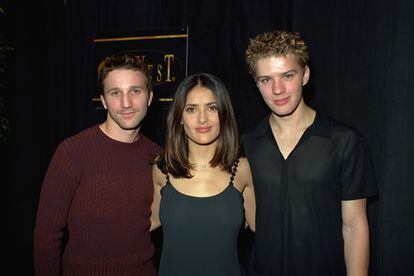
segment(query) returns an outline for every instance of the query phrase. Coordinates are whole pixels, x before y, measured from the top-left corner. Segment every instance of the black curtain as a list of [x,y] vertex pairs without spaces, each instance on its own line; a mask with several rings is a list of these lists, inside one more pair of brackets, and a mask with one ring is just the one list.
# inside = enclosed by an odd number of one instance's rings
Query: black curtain
[[[258,33],[280,28],[300,32],[311,47],[311,82],[306,88],[306,97],[310,105],[319,110],[354,126],[364,134],[372,152],[380,193],[379,198],[369,203],[369,216],[372,233],[372,250],[371,275],[414,275],[414,227],[412,209],[414,198],[414,188],[411,184],[409,173],[414,171],[410,158],[414,153],[413,113],[411,106],[414,99],[413,63],[414,33],[414,2],[407,0],[384,1],[378,0],[339,1],[273,0],[261,1],[235,0],[183,1],[145,0],[139,1],[91,0],[41,1],[20,3],[10,0],[0,4],[6,11],[0,22],[2,35],[16,49],[7,58],[6,73],[1,74],[5,87],[0,88],[12,130],[7,142],[0,142],[2,183],[6,191],[7,217],[7,263],[15,274],[30,275],[32,271],[32,235],[39,193],[43,177],[58,142],[67,137],[97,122],[97,115],[90,100],[94,85],[93,32],[132,30],[184,26],[190,26],[189,74],[200,72],[209,72],[221,78],[229,88],[240,128],[242,132],[259,121],[268,112],[244,64],[244,53],[249,38]],[[160,136],[153,139],[162,144]]]

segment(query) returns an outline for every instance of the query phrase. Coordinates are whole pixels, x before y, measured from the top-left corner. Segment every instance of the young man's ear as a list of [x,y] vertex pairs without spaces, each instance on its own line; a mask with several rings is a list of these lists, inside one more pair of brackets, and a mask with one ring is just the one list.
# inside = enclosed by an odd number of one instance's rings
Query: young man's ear
[[149,96],[148,105],[149,107],[152,102],[153,98],[153,91],[150,91]]
[[307,84],[309,80],[310,76],[310,70],[308,66],[309,65],[306,65],[304,71],[303,78],[302,82],[303,86]]
[[259,88],[258,79],[255,77],[253,78],[257,88]]
[[101,93],[100,98],[101,102],[104,108],[107,109],[106,103],[104,98],[102,94]]

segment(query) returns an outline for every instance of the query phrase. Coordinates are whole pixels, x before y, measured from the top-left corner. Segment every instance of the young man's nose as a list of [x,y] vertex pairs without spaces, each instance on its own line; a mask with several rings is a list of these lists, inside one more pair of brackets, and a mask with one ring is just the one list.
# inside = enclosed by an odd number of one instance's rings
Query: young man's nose
[[281,94],[285,91],[285,87],[284,86],[283,81],[277,78],[273,81],[272,88],[272,93],[276,95]]

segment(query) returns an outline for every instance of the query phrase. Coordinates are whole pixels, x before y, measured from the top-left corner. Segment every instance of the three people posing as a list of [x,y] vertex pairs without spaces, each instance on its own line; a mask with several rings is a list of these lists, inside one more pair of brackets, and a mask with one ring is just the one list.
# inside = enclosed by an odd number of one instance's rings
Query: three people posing
[[[251,40],[245,55],[250,71],[271,114],[241,138],[248,162],[240,150],[236,120],[227,90],[219,79],[206,73],[189,76],[178,87],[168,115],[165,150],[156,157],[150,177],[149,158],[160,149],[139,133],[139,127],[152,98],[150,77],[144,69],[113,65],[110,58],[100,76],[103,94],[101,99],[108,112],[107,121],[62,142],[53,158],[43,185],[35,233],[35,263],[39,276],[51,271],[87,275],[98,271],[103,275],[151,275],[155,274],[150,260],[153,250],[148,231],[151,199],[151,230],[163,225],[164,240],[159,275],[239,275],[243,273],[237,257],[238,232],[247,225],[256,233],[248,274],[254,275],[367,275],[369,256],[369,232],[366,211],[366,198],[377,193],[370,154],[362,136],[352,128],[314,110],[304,102],[302,92],[310,77],[308,46],[296,33],[277,31],[260,34]],[[69,240],[60,265],[60,239],[65,226],[69,232]]]

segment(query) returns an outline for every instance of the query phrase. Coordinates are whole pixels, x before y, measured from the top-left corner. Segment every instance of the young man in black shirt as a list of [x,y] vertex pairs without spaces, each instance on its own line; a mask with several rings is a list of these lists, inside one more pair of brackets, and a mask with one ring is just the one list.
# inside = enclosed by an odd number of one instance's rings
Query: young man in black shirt
[[242,142],[252,170],[257,205],[255,242],[253,248],[252,264],[250,274],[255,275],[367,275],[369,259],[369,232],[366,211],[366,198],[376,194],[373,168],[370,154],[363,139],[359,133],[350,127],[315,111],[304,102],[302,90],[310,78],[308,46],[296,33],[281,31],[259,34],[250,41],[246,54],[246,58],[250,71],[265,102],[272,112],[251,131],[242,137]]

